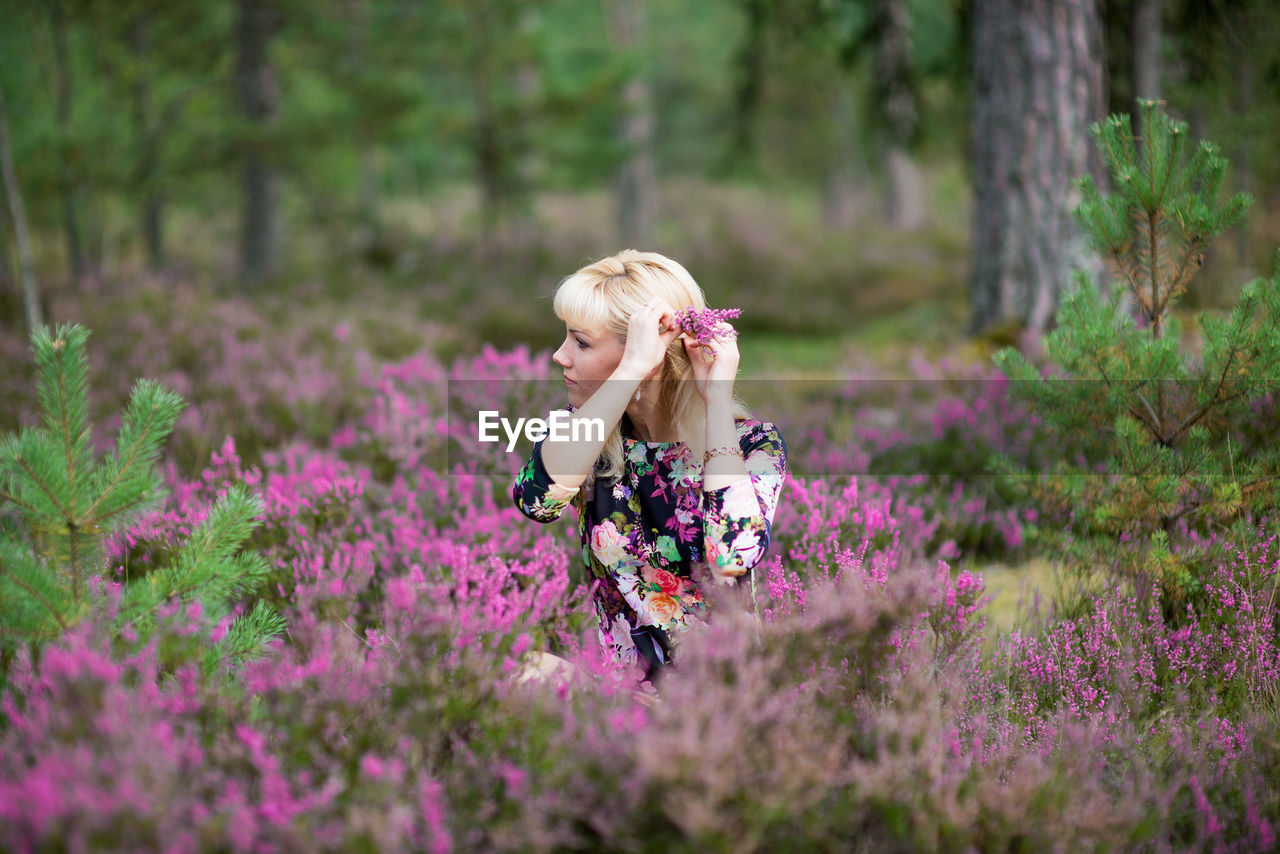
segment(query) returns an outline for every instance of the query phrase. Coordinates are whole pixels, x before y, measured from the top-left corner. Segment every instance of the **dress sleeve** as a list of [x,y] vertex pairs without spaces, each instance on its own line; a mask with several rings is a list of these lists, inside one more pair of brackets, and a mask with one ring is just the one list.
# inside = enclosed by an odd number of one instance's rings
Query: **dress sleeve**
[[516,505],[525,516],[538,522],[549,523],[559,518],[578,492],[579,488],[565,488],[555,482],[546,470],[541,453],[543,441],[539,441],[534,446],[530,456],[516,476],[512,491],[512,495]]
[[703,492],[702,503],[705,553],[708,561],[722,573],[733,576],[744,573],[762,560],[769,546],[771,526],[786,471],[786,446],[775,426],[768,422],[759,424],[739,437],[749,478],[720,489]]

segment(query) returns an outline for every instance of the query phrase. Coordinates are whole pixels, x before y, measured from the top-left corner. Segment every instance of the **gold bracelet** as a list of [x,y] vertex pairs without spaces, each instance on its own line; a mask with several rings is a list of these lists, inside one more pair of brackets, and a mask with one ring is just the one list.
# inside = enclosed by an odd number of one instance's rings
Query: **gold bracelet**
[[741,456],[741,448],[737,445],[725,445],[708,449],[704,454],[704,466],[712,457],[724,455],[726,456],[736,454]]

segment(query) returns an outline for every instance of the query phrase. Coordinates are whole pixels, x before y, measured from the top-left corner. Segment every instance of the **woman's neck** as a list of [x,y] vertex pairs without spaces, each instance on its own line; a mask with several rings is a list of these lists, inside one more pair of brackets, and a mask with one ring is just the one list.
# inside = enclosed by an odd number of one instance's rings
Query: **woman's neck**
[[641,441],[652,442],[672,442],[683,441],[674,425],[670,423],[665,414],[658,411],[658,407],[648,400],[632,401],[625,411],[629,419],[636,438]]

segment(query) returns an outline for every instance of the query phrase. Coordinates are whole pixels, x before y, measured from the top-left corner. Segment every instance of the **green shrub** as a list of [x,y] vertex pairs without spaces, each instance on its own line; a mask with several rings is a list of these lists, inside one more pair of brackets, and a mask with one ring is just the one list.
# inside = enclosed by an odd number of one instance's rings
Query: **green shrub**
[[1044,376],[1016,351],[1007,348],[996,355],[997,363],[1013,381],[1014,390],[1052,427],[1084,449],[1082,457],[1061,460],[1049,477],[1017,479],[1024,492],[1061,518],[1073,517],[1076,554],[1087,563],[1104,563],[1141,578],[1153,578],[1177,598],[1196,594],[1207,560],[1195,543],[1273,510],[1280,495],[1280,449],[1272,442],[1248,441],[1245,430],[1254,412],[1280,384],[1280,274],[1247,284],[1229,316],[1198,315],[1200,351],[1186,344],[1174,309],[1212,240],[1241,218],[1251,200],[1243,193],[1217,201],[1227,161],[1210,142],[1203,142],[1186,158],[1187,129],[1149,101],[1142,103],[1145,138],[1138,144],[1126,115],[1116,115],[1090,129],[1108,164],[1115,192],[1104,196],[1088,177],[1079,180],[1084,200],[1074,213],[1095,246],[1110,265],[1117,285],[1107,298],[1087,275],[1079,274],[1077,290],[1065,298],[1044,347],[1054,375]]
[[[32,336],[43,424],[0,438],[0,494],[7,521],[0,533],[0,641],[5,673],[17,645],[27,643],[37,657],[40,644],[56,639],[85,616],[106,572],[103,546],[108,535],[125,529],[159,499],[162,482],[156,463],[184,403],[177,394],[150,380],[138,380],[125,410],[114,451],[96,460],[88,417],[85,343],[90,333],[79,325],[39,330]],[[254,528],[262,503],[243,488],[228,490],[165,565],[131,581],[120,601],[115,624],[140,644],[148,639],[157,610],[169,602],[199,602],[199,612],[214,622],[229,616],[235,605],[267,578],[268,566],[261,556],[239,550]],[[284,627],[279,617],[262,606],[236,617],[205,661],[206,670],[213,670],[221,660],[250,657]]]

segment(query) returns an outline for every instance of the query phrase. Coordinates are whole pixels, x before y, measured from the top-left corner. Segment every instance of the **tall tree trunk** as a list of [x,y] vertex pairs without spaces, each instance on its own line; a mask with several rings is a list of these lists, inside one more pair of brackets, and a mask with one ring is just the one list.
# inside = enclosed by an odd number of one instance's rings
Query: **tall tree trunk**
[[365,143],[359,156],[359,171],[358,206],[360,219],[369,228],[371,241],[377,243],[381,233],[381,172],[377,148],[371,143]]
[[[8,217],[6,205],[0,205],[0,302],[7,302],[12,294],[15,299],[12,305],[17,306],[16,298],[19,292],[20,286],[14,274],[14,270],[8,247],[7,230]],[[0,179],[0,185],[4,181]]]
[[266,132],[275,120],[278,110],[278,89],[276,77],[268,56],[269,43],[282,24],[280,13],[272,4],[258,0],[239,0],[236,32],[237,50],[235,81],[237,95],[242,114],[256,129],[255,138],[248,148],[243,165],[243,212],[241,242],[241,273],[247,281],[256,281],[275,271],[278,265],[279,241],[279,174],[264,152]]
[[1051,325],[1061,295],[1077,269],[1097,270],[1084,238],[1069,212],[1079,201],[1072,179],[1087,173],[1099,175],[1102,167],[1090,144],[1087,125],[1101,118],[1104,108],[1100,18],[1096,0],[978,0],[973,9],[973,105],[974,267],[971,282],[971,330],[976,333],[998,325],[1018,324],[1037,337]]
[[142,228],[147,254],[148,268],[154,272],[163,269],[165,262],[165,258],[163,234],[163,203],[157,194],[153,191],[149,191],[143,203],[142,220]]
[[769,0],[743,0],[742,4],[747,16],[745,37],[735,55],[734,63],[735,83],[733,122],[726,161],[729,172],[755,162],[755,124],[763,94]]
[[[1233,63],[1231,74],[1233,78],[1232,94],[1235,115],[1246,116],[1255,106],[1257,69],[1251,62],[1240,61]],[[1234,177],[1235,191],[1253,193],[1255,189],[1250,166],[1251,147],[1246,133],[1233,134],[1230,155]],[[1250,263],[1250,230],[1248,218],[1244,218],[1233,228],[1235,235],[1236,263],[1241,267],[1248,267]],[[1236,42],[1248,29],[1248,19],[1244,9],[1237,7],[1228,13],[1228,37]],[[1241,44],[1242,54],[1245,47]]]
[[26,217],[22,201],[13,160],[5,101],[0,90],[0,175],[3,179],[6,197],[14,230],[19,259],[23,301],[29,331],[33,332],[42,326],[44,321],[40,300],[40,289],[35,274]]
[[1161,87],[1160,56],[1162,33],[1162,0],[1133,0],[1132,13],[1133,36],[1132,41],[1133,81],[1135,102],[1131,107],[1135,134],[1142,135],[1140,118],[1141,112],[1137,107],[1136,99],[1159,100]]
[[492,36],[494,13],[487,2],[479,2],[469,8],[470,52],[468,60],[475,116],[471,145],[479,184],[480,232],[479,246],[482,256],[488,257],[500,244],[499,234],[506,194],[500,122],[495,101],[494,89],[496,74],[493,67],[495,58]]
[[[542,164],[539,159],[540,148],[530,138],[528,118],[536,114],[543,83],[536,50],[520,50],[514,71],[513,84],[519,106],[503,121],[504,131],[503,142],[511,173],[508,197],[510,227],[509,236],[514,244],[528,246],[534,241],[536,230],[532,207],[534,190]],[[539,3],[520,4],[515,31],[520,44],[531,45],[535,42],[541,16]]]
[[526,240],[532,235],[533,225],[525,205],[529,202],[534,167],[524,125],[529,105],[536,101],[540,84],[538,69],[532,60],[518,56],[519,47],[511,41],[526,42],[537,21],[537,8],[520,9],[517,5],[477,1],[468,6],[471,42],[468,58],[475,115],[472,144],[480,189],[481,253],[486,256],[503,247]]
[[923,177],[910,152],[919,122],[918,102],[913,81],[913,72],[910,12],[906,0],[876,0],[873,13],[875,17],[874,80],[876,108],[884,140],[883,152],[886,179],[886,212],[890,223],[897,228],[907,229],[918,228],[923,222],[925,213]]
[[5,206],[0,204],[0,328],[10,324],[17,327],[23,324],[26,320],[22,296],[22,286],[13,264],[8,244],[8,230],[7,225],[9,218],[5,211]]
[[620,245],[642,247],[650,244],[656,219],[656,182],[653,143],[656,120],[647,58],[646,35],[647,8],[644,0],[607,0],[605,9],[613,44],[620,52],[640,59],[625,84],[622,97],[624,113],[619,135],[627,154],[616,178],[616,226]]
[[889,223],[896,229],[913,230],[923,225],[926,213],[924,176],[915,158],[908,149],[902,146],[893,145],[885,152],[885,164],[887,183],[885,205]]
[[[55,93],[55,103],[57,124],[65,144],[72,132],[73,104],[73,87],[69,53],[67,45],[67,21],[61,0],[50,0],[48,8],[50,13],[53,38],[56,80]],[[78,281],[85,277],[87,269],[79,217],[78,198],[80,191],[78,176],[78,166],[63,163],[62,218],[69,263],[73,277]]]
[[[381,233],[381,170],[377,140],[362,132],[358,142],[358,211],[361,222],[369,229],[369,246],[379,243]],[[371,0],[350,0],[351,25],[349,38],[351,63],[355,69],[365,68],[372,60],[372,19]]]
[[479,244],[482,254],[486,256],[496,249],[500,241],[498,236],[506,192],[503,176],[503,157],[499,124],[493,97],[492,51],[488,42],[490,26],[486,9],[480,9],[475,17],[471,81],[476,114],[472,143],[480,187],[480,217],[481,231]]
[[[163,267],[164,261],[162,202],[156,187],[158,160],[159,128],[152,128],[155,122],[152,111],[150,79],[143,72],[138,74],[131,91],[132,111],[138,158],[135,175],[142,194],[139,216],[139,224],[145,246],[148,268],[155,272]],[[134,59],[139,68],[144,68],[150,49],[150,22],[146,12],[140,10],[132,21],[132,35]]]
[[821,190],[822,210],[824,224],[831,229],[843,229],[852,225],[857,205],[857,177],[859,172],[855,154],[858,150],[857,122],[847,74],[842,66],[832,76],[832,84],[829,90],[830,115],[835,144],[832,158],[826,168]]

